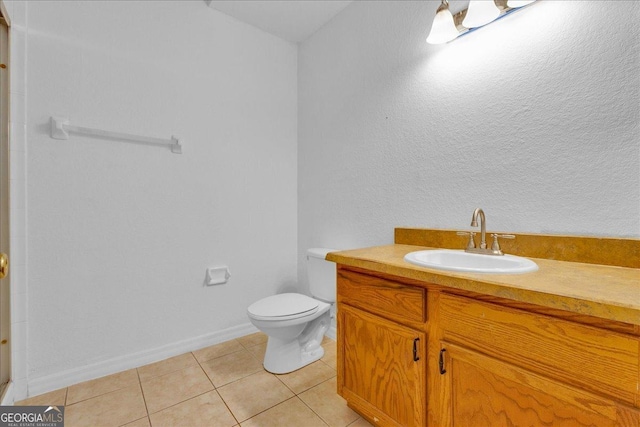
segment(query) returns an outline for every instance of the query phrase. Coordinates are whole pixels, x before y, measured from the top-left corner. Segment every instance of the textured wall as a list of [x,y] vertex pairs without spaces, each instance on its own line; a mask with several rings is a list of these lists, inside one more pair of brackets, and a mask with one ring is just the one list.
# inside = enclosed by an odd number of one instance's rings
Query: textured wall
[[544,1],[449,44],[434,46],[424,43],[439,2],[381,1],[355,2],[299,48],[299,188],[299,255],[310,245],[346,248],[391,243],[395,226],[468,229],[473,208],[484,207],[489,229],[498,230],[640,237],[640,133],[638,128],[640,93],[640,50],[637,24],[640,14],[638,2]]
[[[297,46],[234,20],[198,2],[29,2],[27,82],[28,140],[27,173],[28,197],[28,364],[30,381],[89,365],[116,359],[247,324],[246,307],[257,299],[296,285],[296,182]],[[168,149],[74,135],[67,141],[48,138],[49,115],[67,115],[75,125],[167,138],[174,134],[186,139],[183,155],[174,155]],[[203,287],[206,266],[228,264],[232,276],[227,286]]]

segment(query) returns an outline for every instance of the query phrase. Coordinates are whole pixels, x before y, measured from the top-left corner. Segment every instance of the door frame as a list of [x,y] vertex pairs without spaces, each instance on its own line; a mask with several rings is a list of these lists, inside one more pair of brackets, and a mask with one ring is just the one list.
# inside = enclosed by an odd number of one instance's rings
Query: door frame
[[[0,0],[0,64],[5,64],[6,68],[0,69],[0,121],[0,193],[3,197],[0,197],[0,252],[10,254],[9,196],[9,162],[10,112],[10,18],[4,3]],[[0,281],[0,402],[4,403],[11,383],[11,325],[10,274]]]

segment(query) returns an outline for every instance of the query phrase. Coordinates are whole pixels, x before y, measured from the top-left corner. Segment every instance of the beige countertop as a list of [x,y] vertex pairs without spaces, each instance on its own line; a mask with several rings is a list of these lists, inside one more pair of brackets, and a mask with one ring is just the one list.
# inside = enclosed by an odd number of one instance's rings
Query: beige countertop
[[640,269],[614,266],[563,261],[538,258],[530,258],[539,265],[539,271],[523,274],[503,274],[461,273],[424,268],[408,263],[403,259],[406,254],[413,251],[438,248],[401,244],[394,244],[360,249],[329,253],[325,259],[340,264],[444,286],[538,305],[636,325],[640,325]]

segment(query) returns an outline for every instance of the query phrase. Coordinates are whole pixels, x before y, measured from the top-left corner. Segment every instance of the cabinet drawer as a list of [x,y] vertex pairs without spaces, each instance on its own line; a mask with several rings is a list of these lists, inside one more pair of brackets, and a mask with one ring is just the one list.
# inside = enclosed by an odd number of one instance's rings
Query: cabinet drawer
[[633,405],[638,405],[639,361],[639,340],[633,337],[589,326],[458,296],[443,294],[440,299],[439,310],[443,339],[457,343],[530,370],[600,394],[605,394]]
[[396,282],[347,270],[338,270],[338,303],[345,303],[382,316],[398,321],[416,322],[423,323],[426,317],[425,289],[406,285]]

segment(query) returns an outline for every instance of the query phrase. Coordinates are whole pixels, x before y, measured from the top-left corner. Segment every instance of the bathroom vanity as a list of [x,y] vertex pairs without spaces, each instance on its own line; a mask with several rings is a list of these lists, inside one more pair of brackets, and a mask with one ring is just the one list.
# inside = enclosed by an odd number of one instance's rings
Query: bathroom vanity
[[539,271],[518,275],[508,275],[448,272],[419,267],[402,260],[407,253],[425,248],[460,248],[461,242],[455,231],[396,229],[396,244],[328,254],[327,259],[337,263],[338,341],[338,391],[356,411],[378,426],[499,426],[506,425],[593,426],[640,426],[640,241],[629,239],[607,239],[528,235],[518,235],[511,245],[504,245],[505,252],[528,257],[535,253]]

